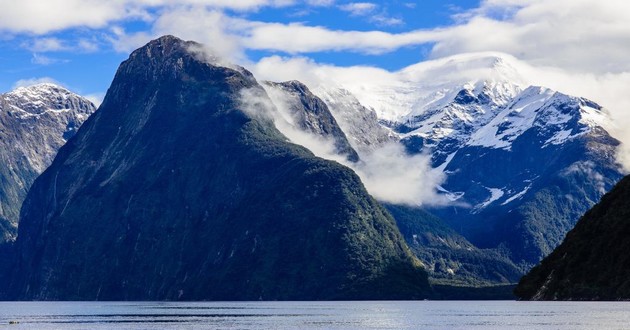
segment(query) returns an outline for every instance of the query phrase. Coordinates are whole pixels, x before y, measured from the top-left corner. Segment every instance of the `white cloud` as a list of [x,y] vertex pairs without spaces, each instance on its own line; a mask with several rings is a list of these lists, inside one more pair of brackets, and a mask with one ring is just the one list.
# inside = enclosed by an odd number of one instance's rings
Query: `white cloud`
[[391,143],[362,156],[362,162],[355,164],[348,164],[359,176],[370,194],[380,201],[396,204],[404,204],[412,206],[433,205],[444,205],[448,202],[436,192],[436,188],[443,183],[445,177],[441,171],[431,168],[431,161],[429,156],[423,154],[410,156],[405,151],[403,146],[397,143]]
[[376,25],[383,26],[393,26],[402,25],[405,23],[402,19],[389,16],[384,12],[377,14],[370,17],[369,21],[376,24]]
[[369,2],[356,2],[354,3],[350,3],[343,5],[337,6],[342,10],[350,13],[351,16],[365,16],[369,22],[373,23],[380,26],[392,26],[405,24],[402,19],[389,16],[386,9],[382,9],[378,14],[376,11],[379,7],[377,4]]
[[66,52],[70,51],[83,52],[96,52],[99,48],[98,44],[96,41],[84,39],[79,39],[75,41],[65,40],[55,37],[42,37],[40,38],[35,38],[22,43],[21,46],[33,52],[41,53],[46,52]]
[[149,21],[153,18],[152,9],[172,8],[178,6],[196,6],[245,11],[256,10],[265,6],[280,7],[294,4],[295,0],[121,0],[113,1],[91,0],[22,0],[18,1],[0,1],[0,31],[35,33],[39,35],[75,27],[102,28],[108,27],[111,23],[131,19],[138,19]]
[[26,87],[38,84],[47,83],[56,84],[54,85],[64,86],[63,84],[53,78],[49,77],[36,77],[32,78],[20,79],[13,84],[12,89],[15,89],[21,87]]
[[99,107],[103,100],[105,96],[105,93],[101,92],[97,93],[94,93],[83,95],[82,96],[87,99],[91,102],[97,107]]
[[23,43],[23,47],[28,49],[34,52],[43,52],[60,51],[67,50],[68,48],[63,41],[58,38],[52,37],[48,37],[44,38],[37,38],[29,42]]
[[45,66],[54,64],[59,63],[66,63],[70,61],[65,59],[60,59],[46,56],[35,53],[32,53],[31,63]]
[[376,4],[367,2],[358,2],[354,3],[351,3],[339,6],[340,9],[349,13],[354,16],[363,16],[367,15],[371,13],[378,7]]
[[464,52],[483,51],[491,50],[509,53],[536,65],[554,66],[575,71],[600,73],[630,71],[630,63],[627,59],[630,54],[630,24],[630,2],[623,0],[596,1],[592,0],[556,0],[552,1],[538,0],[485,0],[480,7],[459,17],[464,21],[460,24],[449,28],[449,33],[438,39],[432,53],[433,58]]
[[397,34],[379,31],[354,31],[332,30],[319,26],[307,26],[297,23],[288,24],[272,23],[258,23],[253,25],[242,39],[245,47],[253,49],[278,50],[294,54],[327,51],[351,51],[372,54],[378,54],[392,51],[408,45],[421,44],[433,41],[440,32],[415,31]]
[[320,7],[326,7],[334,5],[335,1],[336,0],[307,0],[306,3],[311,6]]

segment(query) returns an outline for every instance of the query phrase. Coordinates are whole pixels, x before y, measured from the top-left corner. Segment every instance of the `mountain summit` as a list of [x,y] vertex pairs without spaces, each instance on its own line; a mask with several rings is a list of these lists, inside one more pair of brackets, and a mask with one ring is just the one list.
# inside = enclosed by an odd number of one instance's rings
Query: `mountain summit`
[[368,194],[357,176],[349,168],[316,157],[305,148],[288,142],[254,100],[243,100],[249,94],[268,104],[270,100],[252,75],[243,68],[212,63],[199,50],[201,45],[166,35],[133,52],[121,65],[98,112],[89,119],[59,153],[50,167],[35,181],[24,203],[16,246],[18,257],[10,286],[15,297],[24,299],[155,300],[169,299],[206,300],[335,299],[405,299],[426,297],[429,289],[426,274],[408,248],[390,215]]
[[15,240],[20,208],[29,188],[37,176],[49,166],[59,149],[70,137],[74,135],[79,127],[96,109],[90,101],[54,84],[46,83],[24,87],[20,87],[11,92],[0,95],[0,158],[2,162],[0,169],[0,243]]

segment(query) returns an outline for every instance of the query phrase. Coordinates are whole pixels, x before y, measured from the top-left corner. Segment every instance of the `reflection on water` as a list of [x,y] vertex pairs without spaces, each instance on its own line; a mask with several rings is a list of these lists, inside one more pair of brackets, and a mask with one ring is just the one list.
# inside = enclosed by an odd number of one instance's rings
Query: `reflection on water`
[[485,301],[481,302],[439,301],[419,301],[412,302],[163,302],[0,302],[0,329],[219,329],[568,329],[627,329],[630,325],[630,303],[545,302]]

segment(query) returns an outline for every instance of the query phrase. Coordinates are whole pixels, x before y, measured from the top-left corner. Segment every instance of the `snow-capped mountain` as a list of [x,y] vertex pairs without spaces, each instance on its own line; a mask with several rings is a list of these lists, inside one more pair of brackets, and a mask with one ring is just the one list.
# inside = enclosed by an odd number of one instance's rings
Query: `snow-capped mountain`
[[21,204],[35,178],[49,166],[57,152],[96,108],[90,101],[73,93],[62,87],[52,84],[45,83],[26,87],[21,87],[11,92],[0,95],[0,155],[2,162],[0,169],[0,242],[14,239]]
[[355,96],[345,89],[321,85],[313,92],[318,96],[327,104],[330,111],[337,121],[341,129],[347,134],[349,142],[355,150],[361,154],[368,154],[378,148],[390,143],[398,140],[397,134],[390,129],[380,125],[378,118],[375,111],[367,108],[361,104]]
[[[477,53],[460,55],[416,64],[384,78],[345,84],[341,86],[354,96],[367,112],[373,111],[382,125],[396,133],[400,142],[413,154],[430,154],[433,167],[442,170],[447,180],[436,189],[452,202],[445,207],[435,207],[430,209],[480,248],[506,248],[512,260],[526,269],[537,262],[557,245],[583,212],[595,203],[623,175],[614,157],[619,142],[607,133],[613,125],[605,109],[592,101],[534,85],[521,74],[528,68],[512,56],[496,53]],[[326,101],[333,110],[335,101],[321,88],[314,88],[315,93]],[[359,134],[345,130],[351,142]]]

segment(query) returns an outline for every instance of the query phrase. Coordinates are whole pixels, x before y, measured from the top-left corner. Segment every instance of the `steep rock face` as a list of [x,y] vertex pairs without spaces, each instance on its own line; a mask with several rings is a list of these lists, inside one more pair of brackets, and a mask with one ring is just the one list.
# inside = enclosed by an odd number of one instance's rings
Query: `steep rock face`
[[330,111],[339,124],[341,128],[346,134],[351,145],[361,155],[369,154],[380,147],[384,145],[398,141],[397,135],[390,130],[380,124],[378,119],[374,110],[365,107],[348,91],[342,88],[338,88],[320,85],[316,89],[314,93],[322,99],[327,104]]
[[625,177],[590,210],[584,215],[556,249],[537,266],[524,276],[515,290],[515,294],[522,299],[546,300],[630,300],[630,259],[628,253],[630,242],[628,238],[630,234],[630,177]]
[[17,233],[17,226],[20,208],[29,188],[37,176],[44,171],[52,161],[60,147],[75,133],[78,128],[96,109],[91,102],[61,87],[51,84],[40,84],[27,87],[21,87],[11,92],[0,95],[0,158],[3,162],[0,166],[0,243],[14,240]]
[[426,275],[405,244],[391,216],[369,196],[354,172],[336,163],[316,158],[306,149],[287,142],[265,114],[243,111],[243,91],[253,91],[265,98],[264,91],[251,74],[242,68],[228,68],[202,61],[197,44],[166,35],[137,50],[121,65],[100,109],[59,152],[52,165],[35,181],[24,204],[16,247],[17,261],[10,288],[19,299],[88,299],[117,300],[144,299],[232,300],[283,299],[404,299],[425,297],[429,288]]
[[[283,124],[288,125],[297,131],[296,133],[302,132],[314,136],[304,137],[307,139],[322,139],[332,142],[334,150],[332,152],[346,157],[348,161],[355,162],[359,161],[359,156],[350,144],[344,132],[339,126],[337,122],[324,102],[310,91],[307,86],[297,81],[290,81],[281,83],[269,82],[263,82],[263,86],[266,90],[269,96],[278,109],[279,114],[278,118],[275,118],[277,127],[290,138],[293,136],[288,132],[283,132]],[[286,123],[277,123],[283,119]]]

